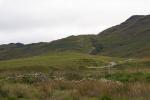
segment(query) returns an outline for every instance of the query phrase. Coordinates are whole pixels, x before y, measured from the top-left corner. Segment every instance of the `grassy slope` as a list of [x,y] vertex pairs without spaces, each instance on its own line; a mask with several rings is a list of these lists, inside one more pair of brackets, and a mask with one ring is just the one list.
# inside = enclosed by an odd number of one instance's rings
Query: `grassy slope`
[[150,59],[148,58],[144,59],[135,59],[130,61],[126,61],[122,62],[122,61],[118,63],[115,67],[119,69],[117,70],[121,70],[123,73],[123,71],[128,73],[141,72],[148,72],[149,74],[150,68]]
[[65,52],[63,53],[56,53],[40,56],[31,57],[29,58],[17,59],[5,61],[0,61],[0,69],[1,71],[5,70],[9,70],[14,71],[12,70],[17,70],[21,71],[22,70],[39,71],[46,71],[54,69],[58,69],[61,70],[66,69],[64,70],[71,69],[84,69],[85,67],[92,66],[100,66],[107,65],[110,61],[114,61],[118,59],[117,58],[115,59],[110,57],[98,56],[94,56],[86,54],[76,53],[69,53]]
[[146,36],[142,38],[143,37],[136,37],[138,38],[134,37],[135,38],[125,36],[121,36],[117,34],[110,34],[109,36],[105,36],[105,37],[99,39],[99,43],[100,43],[105,46],[104,47],[100,53],[99,51],[99,54],[112,56],[123,57],[147,57],[145,56],[149,57],[150,55],[150,43],[149,45],[150,37],[148,36]]

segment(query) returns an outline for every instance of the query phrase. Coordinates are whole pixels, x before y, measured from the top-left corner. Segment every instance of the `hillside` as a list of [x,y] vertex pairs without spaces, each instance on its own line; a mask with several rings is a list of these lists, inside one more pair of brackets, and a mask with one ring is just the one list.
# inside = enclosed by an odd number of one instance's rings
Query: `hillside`
[[139,57],[150,56],[150,16],[140,16],[136,15],[131,17],[124,22],[119,25],[112,27],[100,33],[97,38],[98,42],[102,44],[104,47],[102,51],[99,53],[106,55],[114,56],[129,57]]
[[2,45],[0,45],[0,60],[4,60],[9,59],[24,57],[28,57],[46,54],[48,53],[59,52],[67,52],[65,51],[73,52],[86,53],[102,55],[108,56],[125,57],[149,57],[150,55],[150,15],[145,16],[141,15],[136,15],[131,17],[124,22],[118,25],[117,25],[105,30],[97,35],[86,35],[72,36],[54,41],[50,42],[45,42],[30,44],[26,45],[19,43],[14,44],[14,43]]
[[150,16],[140,16],[136,15],[131,17],[124,22],[119,25],[112,27],[98,34],[97,39],[104,47],[102,51],[99,53],[101,54],[113,56],[130,57],[139,57],[150,56],[150,21]]
[[16,58],[25,57],[35,56],[37,55],[46,54],[52,52],[52,53],[55,52],[61,52],[66,51],[75,52],[79,52],[88,53],[89,51],[92,47],[91,40],[94,36],[95,35],[81,35],[79,36],[72,36],[62,39],[50,42],[45,42],[29,44],[25,45],[20,43],[14,43],[2,45],[0,45],[0,60],[4,60]]
[[28,71],[26,72],[32,71],[36,71],[38,72],[45,71],[47,72],[53,70],[73,70],[79,70],[86,69],[88,67],[95,66],[95,67],[107,65],[110,63],[108,62],[122,60],[121,58],[115,58],[103,56],[96,56],[87,54],[77,53],[73,53],[65,52],[63,53],[56,53],[50,54],[39,56],[32,57],[28,58],[16,59],[4,61],[0,61],[0,72],[7,71],[12,71],[10,72],[17,71]]

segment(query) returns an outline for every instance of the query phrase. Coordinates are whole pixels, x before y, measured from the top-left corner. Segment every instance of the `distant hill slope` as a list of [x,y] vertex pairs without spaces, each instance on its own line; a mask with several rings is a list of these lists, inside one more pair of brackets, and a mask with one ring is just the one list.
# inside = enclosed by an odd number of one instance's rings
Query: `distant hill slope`
[[43,54],[41,55],[45,54],[44,55],[48,53],[59,52],[64,52],[68,51],[71,52],[75,52],[88,53],[92,47],[92,43],[91,40],[96,36],[92,35],[82,35],[78,36],[72,36],[62,39],[50,42],[46,42],[36,43],[26,45],[19,43],[14,43],[2,45],[0,45],[0,60],[14,59],[15,58],[27,57],[40,55]]
[[102,44],[104,47],[102,51],[99,53],[106,55],[114,56],[129,57],[139,57],[150,56],[150,15],[146,16],[140,16],[136,15],[131,17],[124,22],[119,25],[112,27],[100,33],[97,37],[98,42]]
[[24,57],[28,57],[37,55],[46,54],[52,52],[62,52],[66,51],[75,52],[85,53],[96,54],[111,56],[126,57],[150,57],[150,15],[145,16],[141,15],[136,15],[131,17],[124,22],[119,25],[117,25],[105,30],[97,35],[86,35],[72,36],[54,41],[46,43],[37,43],[25,45],[20,43],[13,44],[13,43],[5,45],[0,45],[0,60],[12,59],[17,58]]

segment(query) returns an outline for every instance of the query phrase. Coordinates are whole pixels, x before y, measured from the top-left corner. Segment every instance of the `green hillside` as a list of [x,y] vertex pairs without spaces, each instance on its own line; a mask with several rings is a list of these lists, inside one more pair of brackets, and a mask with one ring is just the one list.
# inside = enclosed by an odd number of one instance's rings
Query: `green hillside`
[[59,52],[70,51],[74,52],[72,51],[83,53],[88,53],[92,47],[92,45],[91,41],[93,37],[96,37],[93,35],[82,35],[78,36],[72,36],[62,39],[50,42],[51,43],[47,42],[47,43],[45,42],[29,44],[25,45],[20,43],[14,43],[2,45],[0,45],[0,60],[5,60],[10,59],[23,57],[27,57],[39,55],[44,54],[51,52]]
[[101,54],[113,56],[130,57],[139,57],[150,56],[150,16],[132,16],[127,20],[119,25],[112,27],[100,33],[97,38],[98,42],[103,45],[103,48],[101,52],[98,52]]
[[66,52],[64,53],[55,53],[41,56],[37,56],[28,58],[18,59],[4,61],[0,61],[0,70],[1,72],[5,71],[9,71],[13,72],[13,70],[16,71],[45,71],[47,72],[53,70],[80,70],[88,68],[86,67],[99,66],[103,66],[109,64],[109,62],[113,61],[117,61],[118,59],[119,58],[114,58],[101,56],[97,56],[85,54],[77,53],[70,53]]

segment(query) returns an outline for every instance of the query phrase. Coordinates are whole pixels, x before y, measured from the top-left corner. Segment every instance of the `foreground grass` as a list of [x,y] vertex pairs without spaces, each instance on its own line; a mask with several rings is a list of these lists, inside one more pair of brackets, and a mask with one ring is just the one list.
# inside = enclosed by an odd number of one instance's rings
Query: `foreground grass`
[[134,73],[118,73],[110,74],[103,76],[98,77],[100,78],[93,77],[89,77],[81,76],[81,72],[75,73],[73,71],[69,72],[69,71],[63,76],[57,76],[56,78],[56,74],[50,74],[50,76],[47,76],[47,74],[41,73],[30,74],[24,75],[7,77],[3,79],[0,80],[0,96],[1,100],[148,100],[150,97],[149,93],[150,91],[150,73],[144,73],[140,72]]
[[32,84],[28,84],[17,82],[18,83],[8,82],[4,82],[0,83],[0,96],[1,100],[148,100],[149,97],[150,99],[149,91],[150,93],[150,84],[148,83],[139,82],[127,83],[122,83],[113,81],[95,80],[85,80],[77,81],[57,80],[48,80],[50,81],[42,82],[36,82]]

